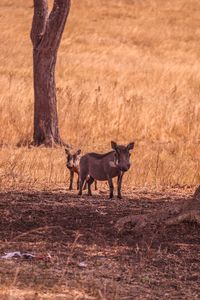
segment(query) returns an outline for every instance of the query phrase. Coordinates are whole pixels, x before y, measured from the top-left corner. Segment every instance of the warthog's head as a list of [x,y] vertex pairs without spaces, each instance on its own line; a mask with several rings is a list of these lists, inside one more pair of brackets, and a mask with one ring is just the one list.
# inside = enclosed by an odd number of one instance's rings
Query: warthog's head
[[113,141],[111,141],[111,146],[115,151],[115,163],[122,172],[123,172],[127,171],[130,167],[131,163],[130,162],[130,155],[131,155],[129,151],[133,149],[134,147],[134,142],[130,143],[126,146],[122,145],[117,145],[117,143]]
[[67,160],[66,165],[68,169],[78,170],[79,168],[80,158],[81,150],[80,149],[75,152],[76,153],[72,153],[66,148],[65,147],[65,152],[67,156]]

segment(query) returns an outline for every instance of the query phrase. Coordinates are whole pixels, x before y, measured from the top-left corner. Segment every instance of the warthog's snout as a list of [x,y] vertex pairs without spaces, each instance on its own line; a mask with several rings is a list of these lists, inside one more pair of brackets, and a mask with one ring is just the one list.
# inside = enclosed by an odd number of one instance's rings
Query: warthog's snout
[[123,166],[121,167],[119,166],[120,171],[124,172],[128,171],[131,165],[132,164],[128,163],[127,166]]
[[68,169],[72,169],[74,165],[72,161],[68,162],[67,161],[66,165]]

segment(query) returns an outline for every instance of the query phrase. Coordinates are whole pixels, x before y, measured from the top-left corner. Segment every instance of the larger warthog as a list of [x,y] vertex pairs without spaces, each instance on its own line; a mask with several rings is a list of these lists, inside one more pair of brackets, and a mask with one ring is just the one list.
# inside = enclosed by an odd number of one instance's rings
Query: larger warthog
[[88,186],[88,195],[92,196],[91,191],[91,185],[94,180],[104,181],[107,180],[109,184],[110,192],[110,198],[112,198],[114,189],[113,185],[112,178],[118,177],[118,184],[117,188],[118,194],[118,198],[122,198],[121,195],[121,191],[122,179],[125,172],[129,169],[131,164],[130,161],[130,152],[134,147],[134,143],[130,143],[126,146],[122,145],[119,145],[115,142],[111,141],[111,146],[113,150],[107,153],[103,154],[92,153],[88,153],[81,157],[80,162],[80,171],[79,178],[80,182],[79,189],[79,195],[82,195],[82,190],[84,182],[89,174],[89,179],[87,180]]

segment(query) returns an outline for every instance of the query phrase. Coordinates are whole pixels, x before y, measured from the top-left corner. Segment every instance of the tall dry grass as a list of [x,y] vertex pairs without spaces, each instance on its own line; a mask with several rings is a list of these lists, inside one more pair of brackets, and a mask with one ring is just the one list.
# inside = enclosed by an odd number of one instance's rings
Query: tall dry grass
[[[110,140],[114,139],[122,143],[127,143],[132,140],[136,140],[136,147],[133,153],[133,168],[126,177],[127,184],[142,186],[194,185],[200,182],[200,85],[200,28],[200,5],[199,1],[176,0],[172,1],[152,0],[137,1],[129,0],[90,0],[80,1],[74,0],[59,52],[56,77],[60,128],[63,139],[75,147],[80,147],[85,151],[93,150],[104,151],[110,148]],[[1,33],[0,38],[1,49],[0,54],[0,88],[1,92],[0,105],[0,144],[6,146],[0,149],[0,175],[2,187],[13,186],[21,184],[34,186],[47,184],[54,185],[63,184],[67,178],[64,151],[60,150],[18,148],[14,146],[31,141],[33,117],[32,62],[32,48],[29,36],[33,11],[31,0],[1,0],[0,9],[1,13],[0,22]]]

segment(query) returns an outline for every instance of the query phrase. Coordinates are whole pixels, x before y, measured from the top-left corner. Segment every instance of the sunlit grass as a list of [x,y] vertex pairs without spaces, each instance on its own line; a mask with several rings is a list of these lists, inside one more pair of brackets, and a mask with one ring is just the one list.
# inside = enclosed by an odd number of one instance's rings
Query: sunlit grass
[[[110,139],[125,143],[136,140],[136,148],[133,154],[133,168],[126,177],[127,184],[143,186],[194,185],[199,183],[200,145],[200,77],[199,46],[200,32],[198,28],[200,3],[196,0],[191,1],[181,0],[164,2],[160,0],[152,1],[132,1],[128,0],[108,1],[73,1],[70,14],[59,51],[56,76],[60,131],[64,140],[76,148],[80,147],[85,151],[105,151],[110,149]],[[57,149],[53,150],[21,148],[17,150],[16,145],[26,144],[32,140],[33,107],[32,72],[32,48],[29,36],[33,11],[31,0],[24,1],[2,0],[0,6],[3,17],[0,18],[1,33],[0,72],[0,87],[1,91],[0,104],[0,144],[7,147],[0,150],[1,186],[21,184],[30,185],[65,184],[67,178],[64,151]]]

